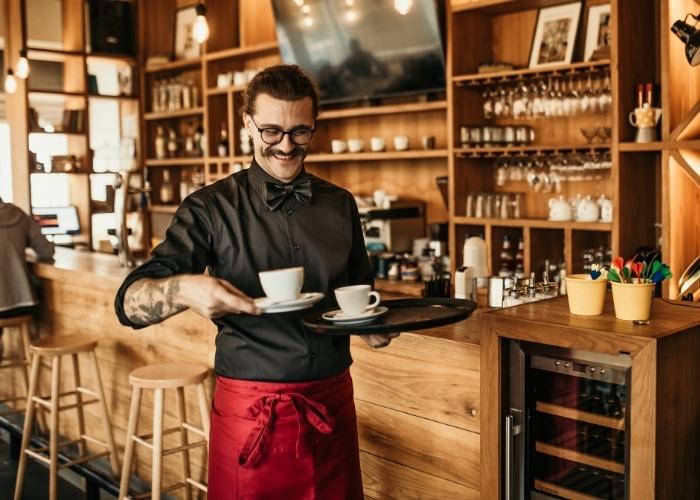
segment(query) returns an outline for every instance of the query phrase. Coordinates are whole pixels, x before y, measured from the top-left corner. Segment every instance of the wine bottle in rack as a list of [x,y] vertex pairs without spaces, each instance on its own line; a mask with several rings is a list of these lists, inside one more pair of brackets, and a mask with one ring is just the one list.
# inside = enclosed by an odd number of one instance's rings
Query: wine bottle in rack
[[166,204],[173,203],[174,199],[174,190],[173,185],[170,179],[170,173],[168,169],[164,169],[162,181],[160,189],[160,199],[161,203]]
[[155,155],[157,159],[164,159],[166,156],[166,140],[163,128],[162,126],[157,126],[156,130],[155,145],[154,143],[155,149]]
[[229,153],[228,134],[226,124],[222,122],[220,130],[220,139],[218,144],[217,151],[219,157],[228,157]]

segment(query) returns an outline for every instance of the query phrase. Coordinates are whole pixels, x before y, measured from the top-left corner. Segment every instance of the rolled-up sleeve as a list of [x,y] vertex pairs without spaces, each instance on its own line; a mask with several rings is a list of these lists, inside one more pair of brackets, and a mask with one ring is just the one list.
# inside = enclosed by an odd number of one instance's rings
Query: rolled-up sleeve
[[143,278],[159,279],[180,274],[201,274],[213,260],[213,237],[212,222],[209,210],[204,199],[195,194],[185,199],[176,212],[166,233],[165,238],[153,251],[149,259],[130,273],[119,288],[115,300],[115,311],[121,324],[137,329],[147,326],[132,323],[124,312],[124,299],[127,289],[135,282]]

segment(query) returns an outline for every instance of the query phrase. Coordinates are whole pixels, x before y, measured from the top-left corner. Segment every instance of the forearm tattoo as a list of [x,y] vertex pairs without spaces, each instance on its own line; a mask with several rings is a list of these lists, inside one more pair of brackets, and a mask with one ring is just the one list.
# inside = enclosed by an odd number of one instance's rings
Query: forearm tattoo
[[180,288],[180,281],[178,277],[155,280],[151,279],[141,279],[130,286],[127,290],[124,303],[124,310],[130,321],[140,325],[150,325],[158,323],[186,309],[186,305],[177,303],[176,298]]

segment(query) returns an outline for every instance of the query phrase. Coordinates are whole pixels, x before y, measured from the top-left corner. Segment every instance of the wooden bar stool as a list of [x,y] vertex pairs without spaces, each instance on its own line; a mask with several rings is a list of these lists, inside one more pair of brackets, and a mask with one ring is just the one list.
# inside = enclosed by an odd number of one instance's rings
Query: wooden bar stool
[[[209,403],[205,394],[204,382],[208,375],[208,368],[204,366],[178,363],[166,363],[145,366],[134,370],[128,376],[132,387],[132,393],[119,496],[119,500],[151,497],[158,500],[161,494],[180,488],[185,488],[185,500],[191,500],[190,485],[206,492],[208,487],[190,477],[189,449],[204,445],[208,452],[209,428]],[[152,450],[152,479],[151,492],[141,494],[130,497],[128,490],[135,442]],[[142,389],[154,389],[153,433],[139,436],[137,432]],[[182,482],[163,488],[161,483],[162,475],[162,457],[173,453],[182,453]],[[196,384],[197,395],[202,428],[197,428],[187,422],[185,406],[184,387]],[[176,389],[178,426],[163,431],[164,403],[164,389]],[[163,450],[163,435],[180,432],[180,446]],[[205,438],[193,443],[188,443],[188,430]],[[147,442],[152,438],[152,443]]]
[[[21,500],[27,456],[49,465],[49,499],[55,500],[57,493],[58,470],[108,455],[113,475],[118,477],[119,468],[114,441],[95,352],[97,340],[81,335],[67,335],[69,336],[45,337],[29,345],[29,350],[32,355],[27,407],[24,424],[14,499]],[[30,448],[29,444],[36,406],[49,408],[50,430],[49,445],[38,448]],[[59,413],[71,409],[77,409],[79,438],[58,444]],[[83,407],[98,402],[100,409],[100,416],[106,441],[96,439],[86,434]],[[61,358],[70,355],[72,360],[75,390],[59,393]],[[44,358],[51,363],[51,390],[49,398],[36,396],[39,382],[40,367]],[[94,390],[87,389],[81,385],[78,357],[80,353],[87,354]],[[58,464],[58,449],[73,444],[78,444],[79,457],[62,464]],[[105,447],[108,451],[88,454],[86,443],[88,442]],[[75,396],[76,403],[60,405],[60,399],[67,396]],[[83,400],[84,393],[94,399]]]
[[29,346],[29,325],[31,321],[31,316],[26,315],[9,318],[0,319],[0,330],[3,330],[3,347],[8,345],[9,335],[11,331],[19,334],[18,351],[13,353],[6,353],[4,347],[0,361],[0,370],[14,370],[19,369],[24,385],[24,393],[18,396],[15,394],[11,397],[0,400],[1,404],[12,403],[12,409],[0,412],[0,416],[6,416],[22,412],[24,409],[18,408],[18,402],[26,400],[29,387],[28,368],[30,363]]

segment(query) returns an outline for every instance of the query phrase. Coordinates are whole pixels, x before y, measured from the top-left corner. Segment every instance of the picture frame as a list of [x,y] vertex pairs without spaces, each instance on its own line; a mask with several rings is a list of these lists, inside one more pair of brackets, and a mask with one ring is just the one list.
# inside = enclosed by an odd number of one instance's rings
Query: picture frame
[[582,7],[582,3],[578,1],[551,7],[541,8],[539,11],[531,50],[529,68],[539,68],[569,64],[572,60]]
[[196,8],[193,6],[183,7],[176,10],[174,18],[174,40],[173,51],[174,59],[178,60],[183,59],[193,59],[201,56],[201,46],[194,39],[192,35],[192,26],[196,17]]
[[609,57],[611,40],[611,3],[590,6],[587,13],[586,31],[583,61],[589,61]]

